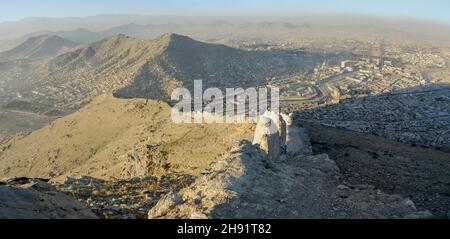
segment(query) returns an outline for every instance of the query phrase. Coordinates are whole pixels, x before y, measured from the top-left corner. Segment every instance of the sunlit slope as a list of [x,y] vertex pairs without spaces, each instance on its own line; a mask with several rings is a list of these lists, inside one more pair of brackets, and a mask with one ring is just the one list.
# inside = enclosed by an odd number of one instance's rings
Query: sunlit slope
[[52,124],[25,137],[17,137],[1,144],[0,149],[0,177],[19,176],[63,179],[67,176],[82,176],[87,175],[102,178],[125,178],[140,177],[148,175],[158,175],[175,172],[198,175],[218,156],[227,151],[238,141],[251,139],[253,125],[234,125],[216,124],[208,125],[174,124],[170,117],[170,107],[164,103],[150,100],[147,105],[143,99],[124,100],[114,98],[108,95],[102,95],[80,111],[57,120]]

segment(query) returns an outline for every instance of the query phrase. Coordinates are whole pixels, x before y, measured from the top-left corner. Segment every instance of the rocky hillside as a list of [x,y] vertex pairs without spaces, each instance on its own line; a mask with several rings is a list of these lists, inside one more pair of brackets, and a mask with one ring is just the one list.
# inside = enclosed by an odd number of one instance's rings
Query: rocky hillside
[[[168,194],[161,198],[156,206],[149,211],[148,218],[288,218],[413,218],[432,217],[432,213],[427,210],[419,211],[413,201],[400,195],[389,195],[368,184],[351,185],[341,181],[341,173],[336,163],[325,154],[319,155],[314,155],[309,144],[309,134],[290,116],[267,113],[262,116],[256,127],[253,143],[243,140],[239,145],[211,164],[209,168],[188,187]],[[277,133],[269,129],[275,125]]]
[[93,97],[106,92],[115,92],[116,96],[127,98],[141,97],[156,99],[168,99],[175,88],[180,87],[191,87],[195,79],[203,79],[204,87],[216,87],[221,88],[238,86],[243,87],[256,85],[273,76],[286,74],[292,71],[297,71],[301,62],[275,57],[269,52],[251,52],[239,50],[224,46],[204,43],[196,41],[187,37],[174,34],[165,34],[154,40],[142,40],[120,35],[111,37],[77,50],[61,55],[39,69],[36,74],[40,80],[34,83],[29,87],[28,91],[39,92],[33,96],[32,102],[51,102],[61,109],[76,109],[90,101]]
[[74,42],[55,35],[41,35],[39,36],[31,37],[23,43],[16,47],[6,52],[0,53],[0,60],[6,61],[10,60],[27,59],[40,59],[45,58],[54,57],[66,51],[79,45],[79,44]]
[[[147,105],[144,100],[135,99],[133,100],[117,99],[107,95],[103,95],[78,112],[55,121],[49,125],[26,136],[13,137],[1,143],[0,150],[0,178],[18,176],[46,178],[52,178],[57,181],[64,180],[66,176],[78,177],[85,176],[91,176],[102,179],[156,176],[171,173],[182,173],[192,175],[198,175],[217,157],[228,150],[237,141],[250,138],[252,125],[181,125],[173,124],[170,117],[171,109],[167,104],[150,100]],[[222,132],[227,132],[225,138]]]
[[[281,156],[274,159],[269,156],[274,144],[254,145],[250,141],[260,125],[246,124],[238,125],[216,124],[201,125],[173,124],[170,118],[170,106],[160,101],[137,99],[119,99],[103,94],[78,112],[59,119],[48,126],[30,134],[10,138],[0,143],[0,177],[22,177],[50,179],[51,185],[47,185],[36,179],[27,179],[26,184],[32,183],[31,187],[43,185],[62,194],[40,208],[44,213],[39,215],[27,214],[32,212],[24,210],[24,217],[57,217],[62,205],[73,205],[73,199],[64,199],[68,194],[88,207],[99,217],[104,218],[426,218],[435,216],[427,205],[417,205],[409,193],[389,194],[365,182],[356,184],[341,179],[348,173],[326,154],[312,155],[307,133],[295,122],[286,125],[286,141],[276,141],[287,146],[285,151],[280,151]],[[10,198],[17,194],[30,198],[47,195],[47,191],[27,191],[12,188],[7,184],[8,199],[9,204],[0,208],[0,217],[9,217],[17,207]],[[92,217],[87,210],[85,215],[67,214],[75,217]],[[292,151],[302,145],[310,150]]]
[[166,195],[149,211],[148,218],[184,218],[205,219],[209,218],[226,219],[244,219],[253,218],[257,219],[296,218],[312,219],[379,218],[423,218],[430,217],[432,213],[425,211],[418,211],[412,201],[399,195],[388,195],[368,185],[360,185],[355,187],[339,184],[339,170],[334,161],[329,159],[327,155],[293,157],[279,162],[267,160],[267,155],[249,142],[244,142],[222,158],[213,163],[206,173],[195,181],[192,185],[181,190]]

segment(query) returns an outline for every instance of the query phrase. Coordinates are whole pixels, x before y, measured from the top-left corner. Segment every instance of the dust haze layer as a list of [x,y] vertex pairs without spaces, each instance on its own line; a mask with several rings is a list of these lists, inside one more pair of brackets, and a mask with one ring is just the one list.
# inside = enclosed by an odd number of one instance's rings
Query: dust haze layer
[[205,17],[183,16],[147,16],[125,15],[104,15],[85,17],[61,18],[32,18],[19,21],[0,23],[0,51],[8,50],[32,36],[47,34],[54,34],[73,41],[83,43],[91,43],[116,34],[124,34],[141,38],[154,38],[165,32],[176,32],[203,40],[225,38],[268,37],[278,39],[285,37],[301,36],[366,35],[385,37],[394,37],[450,40],[449,26],[445,24],[421,20],[402,18],[392,18],[356,15],[303,14],[298,16],[276,16],[268,17],[256,16],[252,17],[240,16]]

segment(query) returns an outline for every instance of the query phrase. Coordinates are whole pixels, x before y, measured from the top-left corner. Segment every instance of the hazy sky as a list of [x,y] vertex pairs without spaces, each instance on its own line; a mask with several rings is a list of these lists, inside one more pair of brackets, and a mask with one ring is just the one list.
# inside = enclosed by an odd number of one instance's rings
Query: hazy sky
[[390,16],[412,17],[450,23],[450,0],[444,0],[7,0],[0,2],[0,21],[17,20],[28,17],[38,17],[42,16],[51,17],[84,16],[102,14],[117,14],[166,15],[171,14],[194,15],[218,15],[269,14],[276,15],[283,14],[292,15],[304,13],[351,13]]

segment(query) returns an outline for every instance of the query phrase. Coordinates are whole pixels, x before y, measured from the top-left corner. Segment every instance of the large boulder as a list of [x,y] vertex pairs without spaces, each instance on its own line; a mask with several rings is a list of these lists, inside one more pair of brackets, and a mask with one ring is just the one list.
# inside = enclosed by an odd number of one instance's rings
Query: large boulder
[[286,154],[287,140],[287,123],[283,117],[283,114],[279,114],[278,117],[275,117],[275,124],[277,125],[279,137],[280,145],[280,153],[282,154]]
[[267,153],[268,157],[272,159],[278,159],[281,153],[281,140],[278,127],[274,119],[273,115],[264,114],[260,119],[256,127],[253,143],[255,145],[259,145],[260,148]]
[[294,123],[293,114],[288,115],[284,114],[280,114],[286,123],[286,153],[289,157],[302,156],[308,156],[313,154],[312,148],[309,135],[305,128],[301,127]]
[[261,116],[256,128],[253,143],[255,145],[259,145],[260,148],[266,152],[271,159],[278,159],[280,156],[285,155],[292,157],[299,156],[307,156],[313,154],[309,137],[305,129],[295,124],[292,115],[281,114],[277,114],[273,112],[267,112]]
[[4,180],[0,185],[0,219],[96,219],[97,217],[91,210],[81,204],[73,198],[68,195],[54,191],[52,186],[43,181],[35,179],[31,179],[27,181],[24,178],[23,183],[16,183],[18,180]]

